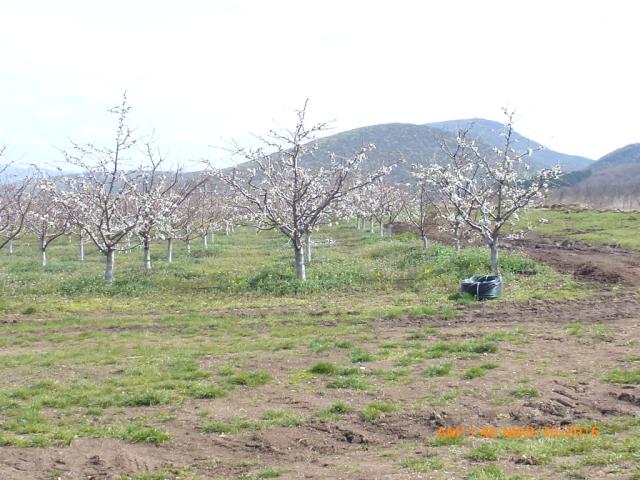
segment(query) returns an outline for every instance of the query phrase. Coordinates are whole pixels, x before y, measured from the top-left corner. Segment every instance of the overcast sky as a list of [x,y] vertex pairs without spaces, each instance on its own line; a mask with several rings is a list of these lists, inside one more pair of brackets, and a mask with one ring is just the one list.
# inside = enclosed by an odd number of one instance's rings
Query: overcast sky
[[143,134],[155,129],[157,139],[175,162],[207,157],[225,165],[224,153],[209,146],[228,146],[231,139],[248,142],[250,132],[261,133],[276,125],[289,125],[294,111],[309,97],[311,120],[333,120],[334,132],[385,122],[420,123],[477,116],[500,121],[501,106],[517,109],[516,128],[523,134],[559,151],[597,158],[628,143],[640,142],[640,63],[638,59],[640,1],[475,1],[336,1],[58,0],[54,1],[0,0],[0,49],[0,142],[7,145],[11,160],[53,164],[69,141],[102,141],[112,138],[114,120],[106,111],[127,90],[133,109],[132,121]]

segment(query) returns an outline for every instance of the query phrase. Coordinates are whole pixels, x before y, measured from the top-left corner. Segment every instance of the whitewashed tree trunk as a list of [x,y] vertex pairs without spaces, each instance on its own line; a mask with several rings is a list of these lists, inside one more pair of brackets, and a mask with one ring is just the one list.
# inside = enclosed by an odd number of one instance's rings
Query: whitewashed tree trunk
[[208,235],[205,234],[203,237],[203,243],[204,249],[208,249]]
[[306,260],[307,264],[310,264],[312,259],[312,237],[311,232],[307,232],[305,235],[306,245]]
[[228,236],[229,234],[229,225],[227,225],[229,224],[225,225],[225,235]]
[[370,233],[374,233],[374,221],[372,217],[370,220]]
[[382,220],[380,220],[379,230],[381,238],[382,237],[384,237],[384,224]]
[[306,280],[305,264],[304,259],[304,247],[301,245],[295,247],[295,254],[296,272],[298,280],[302,281]]
[[212,244],[215,243],[215,233],[213,232],[211,232],[211,242]]
[[422,238],[423,246],[425,250],[428,250],[428,237],[425,235],[424,235],[420,238]]
[[498,238],[496,237],[489,246],[491,251],[491,266],[492,270],[495,275],[500,275],[499,260],[498,246],[499,246]]
[[150,253],[150,245],[148,239],[143,240],[143,256],[144,268],[146,272],[151,271],[152,267]]
[[106,257],[106,264],[105,273],[104,277],[106,285],[111,285],[113,282],[114,271],[115,257],[115,250],[108,250]]
[[46,245],[44,241],[41,241],[40,248],[40,263],[41,267],[45,268],[47,264],[46,249]]
[[84,246],[84,238],[81,234],[79,241],[79,258],[80,262],[84,262],[85,257]]
[[173,240],[172,238],[168,238],[167,241],[167,261],[168,263],[172,263],[173,245]]
[[191,244],[190,239],[186,239],[188,240],[185,240],[185,244],[187,255],[191,255]]
[[13,244],[13,239],[10,239],[8,243],[8,252],[10,255],[14,253]]
[[391,238],[393,234],[393,224],[391,223],[390,222],[387,226],[387,234],[389,238]]

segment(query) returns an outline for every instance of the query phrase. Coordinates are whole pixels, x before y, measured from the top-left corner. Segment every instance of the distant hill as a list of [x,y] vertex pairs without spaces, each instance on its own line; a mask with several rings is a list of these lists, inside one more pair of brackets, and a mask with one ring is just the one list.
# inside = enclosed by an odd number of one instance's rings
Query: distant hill
[[[499,133],[502,127],[499,123],[481,119],[459,120],[421,125],[402,123],[391,123],[363,127],[339,133],[322,138],[317,141],[318,148],[313,157],[304,159],[307,166],[320,166],[331,152],[343,156],[352,155],[360,146],[372,143],[377,147],[368,156],[371,170],[383,162],[391,162],[403,159],[407,162],[397,167],[390,177],[397,181],[409,180],[411,164],[427,164],[434,160],[439,161],[445,159],[439,145],[443,141],[450,144],[455,144],[457,126],[467,125],[471,121],[475,122],[471,131],[472,137],[476,135],[480,149],[488,152],[493,145],[500,145]],[[567,171],[572,171],[594,163],[583,157],[567,155],[549,150],[544,150],[533,154],[531,163],[534,168],[550,167],[560,162]],[[518,146],[523,149],[539,147],[539,143],[517,134]]]
[[[425,124],[444,131],[453,133],[460,129],[471,127],[469,132],[472,138],[478,138],[491,145],[500,147],[504,144],[504,140],[500,135],[503,129],[503,125],[499,122],[479,118],[455,120]],[[561,165],[564,171],[569,172],[590,167],[594,162],[590,159],[579,156],[566,154],[545,148],[534,153],[531,157],[531,164],[538,167],[551,167],[558,163]],[[516,142],[515,146],[516,150],[525,150],[528,148],[536,149],[542,146],[541,144],[514,131],[513,138]]]
[[599,159],[591,165],[591,170],[595,171],[615,167],[619,167],[625,165],[640,165],[640,143],[634,143],[615,150]]
[[640,144],[631,144],[609,153],[593,163],[591,167],[583,172],[583,178],[578,179],[558,191],[554,199],[561,203],[582,203],[595,208],[609,209],[640,210]]
[[436,159],[442,159],[443,155],[439,145],[443,139],[447,142],[455,142],[455,135],[429,126],[399,123],[391,123],[362,127],[322,138],[317,141],[318,149],[315,153],[314,157],[305,159],[307,166],[318,166],[323,163],[331,152],[342,157],[352,155],[362,145],[374,144],[376,148],[368,153],[368,162],[371,170],[384,163],[389,163],[403,159],[407,162],[399,166],[391,173],[391,178],[398,181],[409,180],[411,163],[426,164]]

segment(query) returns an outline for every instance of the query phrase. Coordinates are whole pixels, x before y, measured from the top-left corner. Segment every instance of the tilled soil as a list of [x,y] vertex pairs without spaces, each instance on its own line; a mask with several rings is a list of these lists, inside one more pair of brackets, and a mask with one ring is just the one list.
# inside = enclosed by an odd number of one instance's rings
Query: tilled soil
[[[281,469],[281,478],[356,479],[415,478],[464,478],[465,472],[476,464],[462,455],[459,447],[429,446],[440,425],[572,425],[579,421],[601,421],[640,413],[640,386],[606,383],[602,378],[614,368],[625,366],[624,355],[640,353],[637,341],[640,322],[640,303],[636,287],[640,284],[640,254],[616,248],[531,240],[510,242],[509,248],[515,248],[591,284],[595,292],[588,297],[574,300],[484,303],[461,307],[460,318],[401,318],[370,321],[369,348],[406,338],[421,327],[433,327],[445,340],[461,340],[519,328],[526,329],[526,342],[501,342],[499,353],[482,355],[499,365],[484,377],[467,380],[458,375],[385,384],[383,389],[367,392],[325,389],[323,379],[289,383],[288,374],[292,368],[306,368],[318,360],[341,361],[335,352],[278,357],[268,352],[260,353],[249,363],[269,371],[276,380],[270,384],[225,398],[189,402],[163,408],[176,418],[163,426],[171,435],[171,440],[159,446],[132,444],[113,439],[77,439],[68,448],[0,448],[0,480],[52,479],[52,472],[64,479],[116,479],[123,475],[155,470],[165,467],[191,467],[203,478],[233,478],[269,467]],[[256,417],[269,408],[287,408],[307,417],[301,426],[226,434],[202,433],[199,411],[209,410],[213,418],[224,419],[239,415]],[[526,474],[534,478],[562,478],[551,465],[513,455],[497,462],[509,474]],[[440,471],[418,473],[400,465],[403,458],[438,454],[446,464]],[[403,407],[374,421],[364,420],[358,413],[368,402],[380,400]],[[352,405],[355,411],[337,420],[321,422],[315,415],[338,399]],[[510,395],[519,381],[538,390],[539,397],[514,400]],[[626,478],[599,466],[591,466],[581,478]],[[456,398],[440,406],[430,406],[426,398],[456,391]],[[567,335],[567,324],[577,322],[586,326],[584,335]],[[606,324],[607,336],[589,334],[589,324]],[[478,360],[457,360],[456,370],[478,364]],[[383,360],[374,366],[390,368]],[[162,407],[147,407],[146,413]],[[132,415],[143,411],[131,409]]]
[[615,246],[599,246],[571,240],[551,239],[536,237],[505,242],[505,247],[525,251],[530,257],[546,263],[563,272],[572,273],[577,279],[599,283],[604,288],[614,284],[621,284],[636,287],[640,285],[640,252],[631,251]]

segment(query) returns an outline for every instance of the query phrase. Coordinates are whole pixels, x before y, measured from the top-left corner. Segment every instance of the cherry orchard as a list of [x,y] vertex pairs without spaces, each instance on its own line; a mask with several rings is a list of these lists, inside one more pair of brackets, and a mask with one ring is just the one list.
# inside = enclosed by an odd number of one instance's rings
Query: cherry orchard
[[234,192],[238,210],[242,212],[249,224],[260,230],[277,230],[289,239],[294,251],[297,278],[301,281],[306,279],[304,248],[305,239],[332,206],[345,201],[349,194],[375,182],[390,171],[390,167],[383,167],[364,175],[360,168],[367,158],[367,152],[376,147],[372,145],[363,146],[351,156],[343,157],[330,153],[321,167],[311,168],[302,165],[318,152],[317,134],[326,129],[326,124],[322,123],[307,127],[305,121],[307,102],[297,113],[297,121],[293,129],[273,130],[265,137],[260,137],[263,146],[254,150],[238,146],[234,152],[248,162],[248,168],[236,169],[229,173],[214,169],[213,174],[220,179]]
[[545,197],[553,181],[558,179],[562,172],[559,166],[531,173],[527,158],[533,153],[532,149],[517,152],[513,132],[513,112],[504,111],[506,119],[501,135],[504,143],[501,147],[493,147],[490,152],[482,151],[474,141],[468,139],[467,132],[458,132],[455,150],[445,149],[449,160],[443,164],[433,164],[423,171],[423,177],[438,189],[444,207],[441,216],[451,223],[463,221],[469,228],[481,237],[490,249],[491,255],[491,267],[495,275],[500,275],[499,260],[499,247],[502,228],[508,223],[516,221],[521,210],[540,204]]

